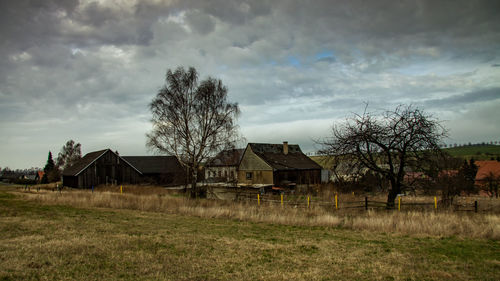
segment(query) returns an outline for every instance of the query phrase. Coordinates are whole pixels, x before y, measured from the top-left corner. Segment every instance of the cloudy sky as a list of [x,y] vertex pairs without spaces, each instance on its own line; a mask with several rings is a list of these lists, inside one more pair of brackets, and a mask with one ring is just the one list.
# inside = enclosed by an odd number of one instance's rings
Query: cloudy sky
[[49,150],[56,155],[67,140],[72,139],[82,144],[83,153],[110,147],[124,155],[146,155],[145,135],[151,128],[148,104],[163,84],[166,70],[182,66],[195,66],[203,79],[209,75],[221,79],[228,88],[230,101],[239,103],[242,112],[239,122],[242,133],[249,142],[280,142],[284,140],[300,144],[304,151],[314,151],[314,139],[327,136],[332,124],[363,110],[366,102],[372,110],[392,109],[397,105],[411,103],[438,117],[450,131],[449,143],[479,142],[500,140],[500,1],[494,1],[227,1],[155,1],[17,0],[0,2],[0,167],[20,168],[43,167]]

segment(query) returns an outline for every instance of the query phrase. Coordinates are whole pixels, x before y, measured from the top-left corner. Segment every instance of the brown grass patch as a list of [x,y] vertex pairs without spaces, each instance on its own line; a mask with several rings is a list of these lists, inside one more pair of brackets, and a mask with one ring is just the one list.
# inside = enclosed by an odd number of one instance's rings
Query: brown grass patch
[[357,230],[424,236],[454,236],[489,239],[500,239],[500,216],[496,214],[441,212],[427,211],[404,211],[398,212],[394,210],[369,211],[359,210],[355,211],[337,210],[313,205],[309,208],[299,208],[287,205],[283,207],[278,204],[262,203],[259,207],[254,201],[242,202],[215,200],[193,200],[178,196],[172,196],[178,193],[160,188],[126,187],[127,192],[120,194],[118,186],[109,188],[99,188],[93,193],[89,191],[73,190],[58,192],[45,191],[35,192],[17,192],[24,197],[45,204],[60,204],[83,208],[93,207],[119,209],[127,209],[196,216],[206,218],[224,218],[245,221],[260,222],[288,225],[341,227]]

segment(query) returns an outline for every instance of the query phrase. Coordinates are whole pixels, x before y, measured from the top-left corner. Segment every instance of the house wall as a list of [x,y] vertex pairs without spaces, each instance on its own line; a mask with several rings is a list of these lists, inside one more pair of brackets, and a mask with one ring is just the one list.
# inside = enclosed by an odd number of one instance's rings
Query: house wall
[[232,182],[236,181],[238,177],[237,168],[236,166],[207,166],[205,169],[205,179],[210,180],[208,179],[213,179],[220,182]]
[[[272,170],[268,171],[258,170],[243,170],[245,171],[240,170],[239,172],[238,170],[238,183],[241,184],[249,185],[258,184],[267,184],[271,185],[274,183],[273,180],[273,172]],[[246,177],[248,172],[252,174],[252,178],[248,180]]]
[[[254,184],[273,184],[273,168],[253,152],[250,146],[248,146],[241,160],[238,173],[238,183],[241,184],[251,185]],[[247,179],[247,173],[251,173],[252,176],[251,179]]]
[[271,170],[272,172],[272,167],[269,165],[257,155],[253,152],[250,146],[248,146],[243,156],[239,166],[239,170]]

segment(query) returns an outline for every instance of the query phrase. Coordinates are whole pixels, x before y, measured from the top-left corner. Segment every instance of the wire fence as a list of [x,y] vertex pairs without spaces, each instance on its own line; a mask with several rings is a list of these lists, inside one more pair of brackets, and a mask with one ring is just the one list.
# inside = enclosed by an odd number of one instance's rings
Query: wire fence
[[237,194],[236,201],[252,202],[258,205],[278,205],[299,208],[309,208],[317,206],[335,210],[340,210],[357,209],[361,210],[384,209],[392,209],[400,211],[411,210],[438,210],[470,212],[494,211],[492,208],[479,208],[479,203],[476,199],[474,202],[469,202],[446,204],[440,201],[435,197],[433,202],[409,202],[398,196],[394,206],[389,206],[386,202],[378,201],[369,197],[364,197],[364,200],[342,200],[339,196],[335,196],[331,201],[326,201],[310,196],[288,196],[283,194],[278,196],[274,195],[248,194]]

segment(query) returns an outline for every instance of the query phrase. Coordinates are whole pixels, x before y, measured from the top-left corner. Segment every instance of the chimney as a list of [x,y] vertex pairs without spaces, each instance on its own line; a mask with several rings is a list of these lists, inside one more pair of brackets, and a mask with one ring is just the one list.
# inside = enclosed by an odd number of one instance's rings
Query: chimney
[[285,141],[283,143],[283,151],[284,155],[287,155],[288,153],[288,143],[289,142]]

